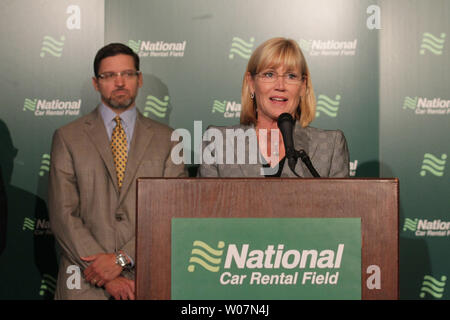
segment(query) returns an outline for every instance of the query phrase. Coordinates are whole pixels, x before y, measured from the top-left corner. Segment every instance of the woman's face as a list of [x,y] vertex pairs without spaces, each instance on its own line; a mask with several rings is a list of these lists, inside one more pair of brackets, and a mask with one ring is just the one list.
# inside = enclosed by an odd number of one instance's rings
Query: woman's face
[[254,93],[257,105],[258,117],[258,122],[263,121],[277,121],[278,117],[283,113],[289,113],[294,117],[295,113],[300,101],[300,97],[304,95],[306,84],[306,80],[302,79],[301,73],[297,70],[287,70],[284,65],[276,68],[267,68],[252,77],[248,72],[247,79],[250,86],[250,90]]

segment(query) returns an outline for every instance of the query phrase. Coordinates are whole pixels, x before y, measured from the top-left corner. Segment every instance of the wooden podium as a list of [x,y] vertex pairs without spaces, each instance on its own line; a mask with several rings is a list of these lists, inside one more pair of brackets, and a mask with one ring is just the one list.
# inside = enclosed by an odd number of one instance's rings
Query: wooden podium
[[[398,179],[303,179],[281,178],[266,179],[256,178],[230,178],[226,179],[206,178],[142,178],[137,180],[136,265],[136,299],[146,299],[167,300],[171,298],[171,218],[178,218],[322,218],[361,218],[362,245],[361,262],[361,271],[362,299],[398,299],[398,216],[399,188]],[[367,282],[373,271],[377,269],[381,271],[380,288],[368,287]]]

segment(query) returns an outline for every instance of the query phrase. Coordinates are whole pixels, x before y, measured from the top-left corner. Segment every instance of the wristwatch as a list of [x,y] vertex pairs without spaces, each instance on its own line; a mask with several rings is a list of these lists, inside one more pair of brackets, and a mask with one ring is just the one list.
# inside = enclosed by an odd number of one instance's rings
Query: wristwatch
[[119,254],[116,254],[116,264],[117,264],[123,268],[129,268],[131,265],[128,261],[125,255],[121,253],[117,253]]

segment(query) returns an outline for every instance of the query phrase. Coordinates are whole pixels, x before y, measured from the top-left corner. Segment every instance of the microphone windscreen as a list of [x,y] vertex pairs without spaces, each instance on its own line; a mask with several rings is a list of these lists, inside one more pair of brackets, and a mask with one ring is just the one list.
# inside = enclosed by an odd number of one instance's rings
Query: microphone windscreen
[[278,127],[281,132],[283,138],[286,154],[287,157],[290,158],[294,156],[295,150],[294,152],[293,134],[294,120],[290,113],[284,113],[279,116],[279,117],[277,121]]
[[282,113],[278,118],[277,123],[279,127],[281,123],[282,125],[286,122],[293,124],[294,122],[294,120],[291,114],[287,113]]

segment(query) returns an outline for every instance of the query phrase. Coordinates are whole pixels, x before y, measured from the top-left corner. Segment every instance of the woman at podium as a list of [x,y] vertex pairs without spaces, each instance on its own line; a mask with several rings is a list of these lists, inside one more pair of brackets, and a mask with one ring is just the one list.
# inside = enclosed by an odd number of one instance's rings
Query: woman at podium
[[349,152],[344,134],[339,130],[323,130],[309,126],[315,116],[315,98],[309,70],[302,51],[295,41],[283,38],[272,38],[263,43],[253,52],[244,74],[242,87],[240,125],[221,127],[210,126],[204,133],[202,153],[203,159],[198,172],[198,177],[349,177]]

